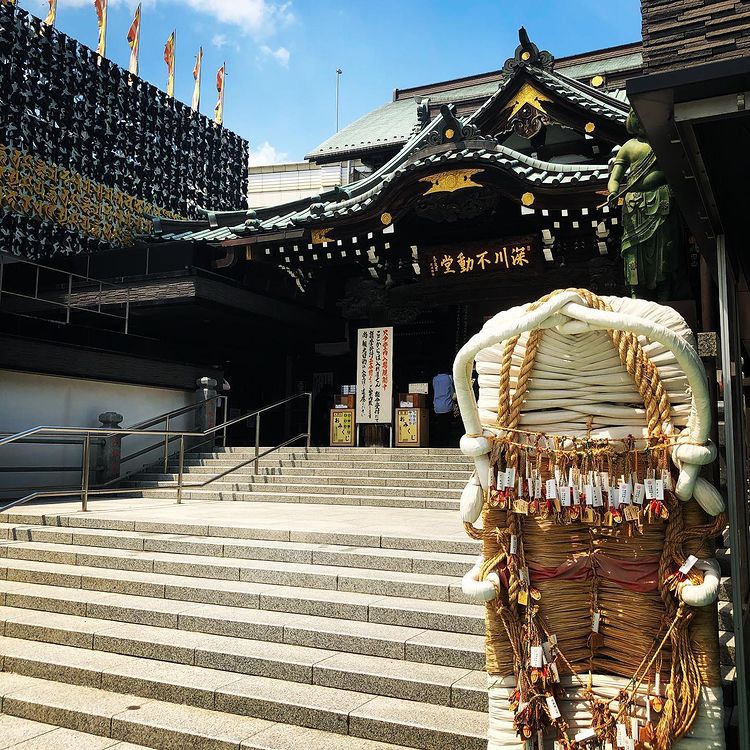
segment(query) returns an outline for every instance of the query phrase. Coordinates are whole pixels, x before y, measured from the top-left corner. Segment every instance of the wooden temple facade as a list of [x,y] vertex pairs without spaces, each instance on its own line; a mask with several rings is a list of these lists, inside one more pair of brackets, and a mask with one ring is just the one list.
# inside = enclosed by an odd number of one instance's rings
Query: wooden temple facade
[[[497,310],[532,300],[558,287],[581,286],[601,294],[625,294],[619,249],[619,209],[607,204],[608,164],[619,146],[629,138],[624,125],[630,108],[621,89],[603,90],[603,76],[591,76],[587,83],[557,71],[552,54],[539,50],[522,29],[515,53],[506,62],[494,91],[470,109],[453,103],[432,103],[429,95],[416,99],[417,125],[407,142],[366,178],[308,199],[253,211],[208,212],[202,221],[155,220],[151,246],[190,242],[214,250],[213,270],[232,279],[283,277],[302,303],[314,306],[338,322],[329,330],[316,332],[295,380],[307,381],[316,371],[333,371],[336,384],[351,380],[353,347],[347,345],[361,325],[395,325],[395,379],[404,385],[446,370],[466,336]],[[697,276],[689,267],[697,265],[686,242],[683,299],[696,299]],[[695,303],[676,304],[689,320],[696,320]]]

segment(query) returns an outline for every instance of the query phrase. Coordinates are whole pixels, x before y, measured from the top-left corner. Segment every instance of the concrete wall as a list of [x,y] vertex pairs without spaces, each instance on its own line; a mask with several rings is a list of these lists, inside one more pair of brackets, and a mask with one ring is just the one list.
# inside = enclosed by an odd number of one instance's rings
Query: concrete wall
[[687,65],[694,65],[744,56],[750,54],[750,2],[746,0],[642,0],[643,61],[645,74],[680,69]]
[[[116,411],[124,417],[121,427],[129,426],[154,416],[196,402],[196,392],[191,391],[44,375],[0,369],[0,433],[14,433],[39,425],[84,427],[100,425],[97,415],[106,411]],[[80,467],[81,445],[34,446],[14,444],[0,447],[0,467],[39,466]],[[79,471],[25,473],[0,471],[0,488],[7,497],[20,494],[7,491],[11,487],[77,485],[81,482]],[[161,444],[158,438],[132,436],[123,440],[122,451],[123,456],[147,446]],[[159,459],[161,448],[156,449],[124,467],[128,471]],[[172,427],[192,429],[196,415],[192,413],[179,419]]]

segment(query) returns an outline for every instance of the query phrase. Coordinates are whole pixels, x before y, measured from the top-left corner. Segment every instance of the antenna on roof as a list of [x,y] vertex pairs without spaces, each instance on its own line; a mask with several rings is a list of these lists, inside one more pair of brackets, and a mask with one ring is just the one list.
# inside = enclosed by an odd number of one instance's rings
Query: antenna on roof
[[339,132],[339,85],[340,77],[343,72],[341,68],[337,68],[336,71],[336,132]]

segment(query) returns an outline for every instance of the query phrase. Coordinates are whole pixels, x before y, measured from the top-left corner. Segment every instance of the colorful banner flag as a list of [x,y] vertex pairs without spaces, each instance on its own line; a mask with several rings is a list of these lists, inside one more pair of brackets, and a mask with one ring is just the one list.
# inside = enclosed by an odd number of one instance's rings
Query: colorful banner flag
[[201,75],[203,52],[202,46],[200,47],[198,55],[196,57],[196,61],[193,72],[194,81],[195,81],[192,103],[192,111],[200,111],[200,97]]
[[141,3],[139,3],[132,23],[127,35],[127,38],[131,51],[129,67],[129,72],[134,75],[138,75],[138,61],[140,40],[141,24]]
[[168,69],[167,93],[169,97],[174,97],[175,68],[176,31],[176,30],[171,33],[171,34],[166,43],[164,50],[164,60]]
[[49,10],[47,15],[43,23],[49,26],[54,26],[56,18],[57,6],[57,0],[48,0],[49,6]]
[[105,56],[106,50],[107,11],[107,0],[94,0],[94,4],[98,19],[98,41],[97,52],[101,57]]
[[224,104],[225,80],[225,72],[226,64],[224,63],[217,73],[217,84],[218,100],[215,109],[215,122],[220,125],[223,124]]

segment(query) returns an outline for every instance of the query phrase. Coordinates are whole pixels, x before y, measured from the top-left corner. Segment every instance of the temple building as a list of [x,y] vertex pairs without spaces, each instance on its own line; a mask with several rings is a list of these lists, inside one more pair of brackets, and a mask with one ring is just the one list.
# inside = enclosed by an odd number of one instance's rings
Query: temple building
[[[348,383],[353,370],[352,333],[365,325],[394,325],[395,379],[402,387],[445,370],[466,336],[502,305],[521,304],[562,286],[583,286],[600,293],[617,294],[626,291],[619,253],[619,207],[606,201],[610,162],[629,137],[625,126],[629,108],[623,87],[626,77],[640,69],[641,55],[637,44],[558,62],[549,51],[540,51],[522,28],[518,48],[498,73],[397,92],[393,101],[345,128],[307,155],[321,164],[355,159],[368,173],[360,179],[305,199],[251,210],[210,211],[198,222],[155,218],[153,235],[146,239],[154,256],[187,245],[213,257],[212,268],[220,277],[251,285],[260,277],[270,284],[284,282],[296,305],[310,306],[329,323],[298,342],[293,380],[309,382],[325,372],[336,385]],[[695,251],[684,241],[669,298],[689,320],[696,320],[700,286]]]

